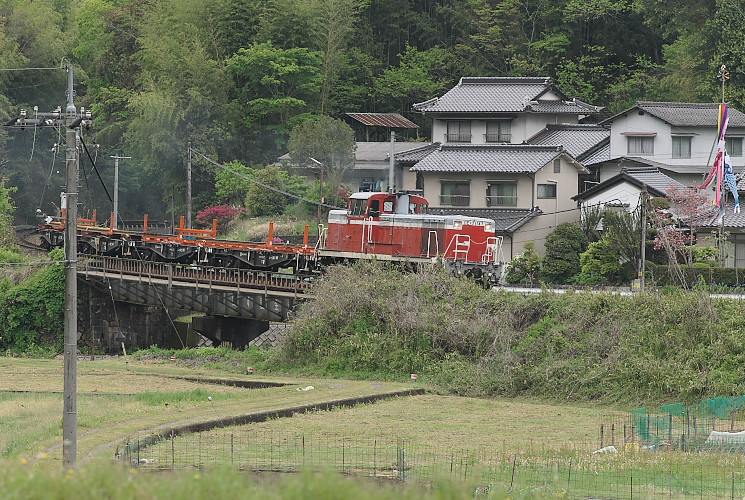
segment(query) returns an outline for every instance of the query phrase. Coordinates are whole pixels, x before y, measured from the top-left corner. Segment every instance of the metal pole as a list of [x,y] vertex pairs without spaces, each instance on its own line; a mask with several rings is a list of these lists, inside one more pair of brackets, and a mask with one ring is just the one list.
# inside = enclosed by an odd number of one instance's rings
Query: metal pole
[[188,228],[192,228],[192,159],[192,153],[191,142],[188,142],[187,169],[187,177],[186,200],[186,225]]
[[77,436],[77,210],[78,166],[77,132],[72,126],[77,117],[77,111],[74,104],[73,73],[73,66],[68,64],[68,101],[65,114],[66,132],[66,194],[67,200],[65,242],[65,272],[66,286],[64,332],[64,403],[63,426],[63,465],[67,468],[74,466],[76,460]]
[[113,204],[113,218],[112,225],[113,229],[117,229],[118,213],[118,208],[119,174],[119,157],[115,157],[114,185]]
[[648,193],[646,184],[644,184],[642,189],[640,218],[641,230],[641,244],[640,255],[639,278],[640,290],[642,293],[645,289],[645,269],[646,249],[647,203]]
[[129,159],[132,157],[114,156],[110,157],[115,159],[114,184],[114,196],[113,203],[114,207],[113,224],[112,228],[117,229],[118,225],[119,213],[118,207],[119,181],[119,159]]
[[395,172],[394,168],[395,162],[395,132],[391,131],[390,149],[389,160],[389,169],[388,192],[393,194],[395,185]]

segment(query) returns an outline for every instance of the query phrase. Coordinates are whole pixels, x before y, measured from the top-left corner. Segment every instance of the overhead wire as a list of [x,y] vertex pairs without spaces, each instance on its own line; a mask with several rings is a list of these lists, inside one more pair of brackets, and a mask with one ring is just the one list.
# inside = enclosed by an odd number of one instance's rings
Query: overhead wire
[[292,193],[271,186],[245,175],[218,162],[213,160],[202,153],[191,148],[191,151],[204,159],[211,164],[215,166],[231,173],[238,177],[285,196],[314,205],[334,209],[346,208],[344,207],[328,204],[318,201],[314,201]]

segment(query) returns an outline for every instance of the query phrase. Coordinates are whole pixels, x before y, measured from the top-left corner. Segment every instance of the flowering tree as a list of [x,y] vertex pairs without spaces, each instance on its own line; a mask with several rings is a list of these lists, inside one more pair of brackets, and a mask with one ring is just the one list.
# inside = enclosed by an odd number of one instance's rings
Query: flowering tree
[[654,248],[658,250],[662,249],[666,251],[671,262],[676,262],[678,256],[684,258],[687,263],[691,264],[691,253],[688,248],[695,243],[696,228],[701,226],[709,219],[705,216],[712,210],[707,193],[692,188],[675,185],[667,189],[667,198],[669,205],[668,209],[660,208],[653,211],[651,215],[652,222],[657,232],[654,242]]
[[246,208],[227,205],[218,205],[216,206],[208,207],[197,213],[196,219],[198,223],[207,226],[211,226],[214,219],[217,219],[218,223],[218,232],[224,231],[229,223],[235,219],[239,215],[246,212]]

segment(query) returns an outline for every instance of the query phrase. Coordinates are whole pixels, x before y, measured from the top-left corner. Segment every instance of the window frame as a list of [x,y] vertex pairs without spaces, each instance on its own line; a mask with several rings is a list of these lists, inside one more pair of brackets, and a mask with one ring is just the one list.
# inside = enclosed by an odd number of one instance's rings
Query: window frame
[[[440,182],[440,204],[446,206],[456,206],[465,207],[470,206],[470,180],[442,179]],[[453,186],[450,193],[446,193],[445,187],[449,185]],[[466,194],[455,192],[459,190],[466,191]]]
[[[450,143],[471,143],[472,139],[472,132],[471,134],[472,125],[471,120],[447,120],[446,125],[445,142]],[[456,124],[458,124],[458,131],[450,130],[452,125],[454,130]]]
[[[655,135],[631,135],[627,137],[627,154],[632,155],[654,155],[654,145]],[[632,151],[632,145],[638,146],[639,151]],[[645,144],[651,146],[649,151],[645,151]]]
[[[671,137],[672,141],[672,149],[671,153],[673,159],[691,159],[691,152],[692,136],[682,135],[674,135]],[[688,151],[684,151],[685,148]]]
[[[495,181],[487,181],[486,202],[487,207],[514,207],[518,206],[518,182],[513,180],[499,180]],[[505,186],[510,186],[514,188],[514,194],[491,194],[493,188],[498,188]]]
[[[556,183],[542,183],[537,185],[537,190],[536,195],[537,199],[557,199],[557,191],[558,191]],[[546,188],[553,188],[548,190],[553,192],[553,196],[551,196],[551,193],[546,194],[545,192]],[[541,192],[543,187],[544,193]]]
[[[735,137],[725,137],[725,148],[730,157],[743,157],[743,137],[733,136]],[[733,147],[736,142],[738,144],[738,148]]]
[[[506,120],[487,120],[486,125],[486,132],[484,136],[485,143],[511,143],[512,136],[511,129],[511,120],[504,119]],[[496,126],[496,132],[492,129]]]

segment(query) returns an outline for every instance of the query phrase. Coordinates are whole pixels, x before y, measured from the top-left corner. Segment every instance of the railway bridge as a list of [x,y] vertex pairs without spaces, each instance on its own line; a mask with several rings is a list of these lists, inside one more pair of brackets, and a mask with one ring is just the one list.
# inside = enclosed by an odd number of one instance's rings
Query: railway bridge
[[[110,257],[82,255],[78,265],[78,280],[81,291],[81,305],[79,312],[80,343],[109,352],[115,352],[122,347],[114,340],[121,331],[125,336],[128,346],[146,347],[156,344],[165,348],[197,345],[201,336],[211,340],[214,346],[227,343],[235,348],[244,348],[252,340],[268,329],[270,322],[284,322],[304,299],[309,282],[295,275],[251,270],[216,268]],[[191,316],[191,322],[174,321],[177,317]]]

